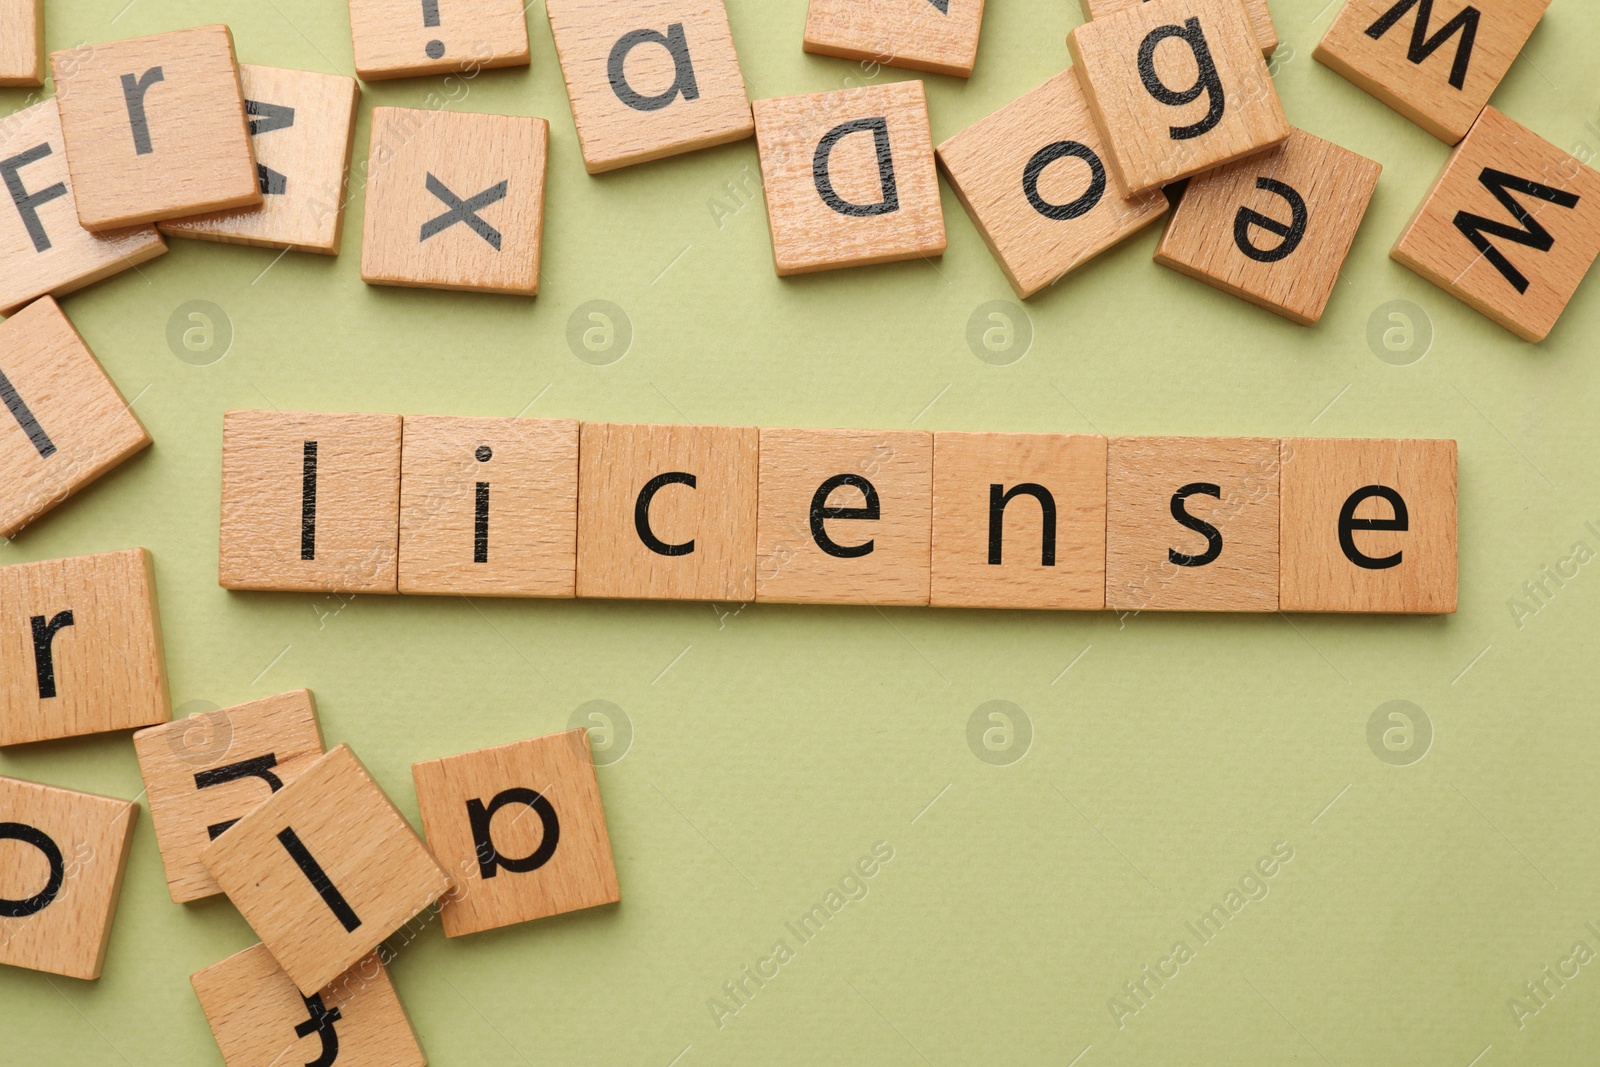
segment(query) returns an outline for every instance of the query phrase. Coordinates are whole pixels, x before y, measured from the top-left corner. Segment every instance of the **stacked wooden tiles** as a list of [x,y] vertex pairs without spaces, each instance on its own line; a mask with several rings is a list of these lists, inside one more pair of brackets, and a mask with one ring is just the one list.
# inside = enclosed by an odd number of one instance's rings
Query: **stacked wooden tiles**
[[228,589],[520,597],[581,597],[1045,609],[1446,613],[1456,609],[1456,450],[1454,441],[1159,437],[688,426],[394,415],[232,411],[225,416],[219,578]]

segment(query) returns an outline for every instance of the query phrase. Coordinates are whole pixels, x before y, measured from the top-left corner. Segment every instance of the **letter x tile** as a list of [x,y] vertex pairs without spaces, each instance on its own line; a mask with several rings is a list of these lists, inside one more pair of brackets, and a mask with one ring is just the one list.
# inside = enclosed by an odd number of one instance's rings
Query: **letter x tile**
[[379,107],[373,111],[362,263],[363,280],[375,284],[534,295],[538,284],[549,123],[540,118]]

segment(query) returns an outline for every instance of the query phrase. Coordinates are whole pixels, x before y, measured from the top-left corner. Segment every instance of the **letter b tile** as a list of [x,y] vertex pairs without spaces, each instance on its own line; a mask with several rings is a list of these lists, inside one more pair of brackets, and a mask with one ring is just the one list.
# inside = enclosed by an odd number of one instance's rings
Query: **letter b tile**
[[942,255],[946,240],[924,89],[920,80],[756,101],[753,109],[777,274],[781,276]]
[[620,897],[607,829],[586,730],[578,729],[413,765],[413,775],[427,841],[443,863],[460,872],[459,891],[445,901],[441,915],[446,936],[454,937],[618,901]]
[[723,0],[548,0],[546,5],[587,171],[595,173],[743,139],[754,131],[752,116]]
[[0,776],[0,963],[83,979],[100,977],[138,810],[138,804]]
[[451,888],[450,878],[347,746],[340,744],[217,838],[202,854],[202,862],[303,994],[317,993]]

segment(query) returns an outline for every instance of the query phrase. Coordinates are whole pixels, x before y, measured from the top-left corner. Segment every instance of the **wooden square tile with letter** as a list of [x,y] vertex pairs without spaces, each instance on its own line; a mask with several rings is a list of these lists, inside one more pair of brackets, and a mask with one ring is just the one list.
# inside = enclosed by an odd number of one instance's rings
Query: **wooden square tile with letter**
[[100,230],[262,203],[230,30],[217,24],[52,53],[51,60],[69,169],[79,218],[85,227]]
[[1154,0],[1079,26],[1068,36],[1068,45],[1094,115],[1110,152],[1110,163],[1130,193],[1146,191],[1278,144],[1290,134],[1287,120],[1240,0]]
[[572,108],[586,170],[597,173],[750,137],[755,127],[723,0],[547,0],[546,7]]
[[80,336],[52,297],[43,297],[0,324],[0,402],[8,411],[0,415],[0,484],[6,487],[0,506],[0,537],[8,537],[150,444],[150,437]]
[[619,901],[620,897],[606,823],[585,729],[575,730],[415,764],[413,774],[427,842],[444,865],[460,873],[458,891],[445,900],[441,914],[446,936],[454,937]]
[[346,745],[334,748],[211,843],[201,860],[303,995],[318,992],[451,888],[451,879]]
[[803,40],[807,52],[968,78],[975,64],[985,0],[809,0]]
[[0,776],[0,963],[81,979],[96,979],[101,975],[138,811],[137,803],[68,790]]
[[373,109],[362,250],[362,278],[376,284],[528,295],[538,292],[549,124],[542,118],[381,107]]

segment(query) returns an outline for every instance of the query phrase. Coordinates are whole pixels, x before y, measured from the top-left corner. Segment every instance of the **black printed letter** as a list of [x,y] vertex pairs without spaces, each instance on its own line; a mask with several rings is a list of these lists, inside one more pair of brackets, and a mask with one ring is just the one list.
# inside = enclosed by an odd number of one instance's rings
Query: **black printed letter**
[[1454,220],[1455,226],[1520,294],[1525,294],[1530,282],[1489,240],[1490,235],[1543,252],[1551,251],[1555,239],[1523,205],[1510,195],[1514,191],[1569,209],[1574,208],[1581,199],[1575,194],[1559,190],[1491,168],[1485,168],[1478,179],[1509,212],[1516,223],[1516,227],[1464,211],[1458,212]]
[[[850,519],[874,521],[880,519],[880,507],[878,494],[870,481],[859,475],[846,473],[833,476],[824,481],[814,493],[810,509],[810,529],[815,542],[825,553],[840,558],[858,558],[870,554],[875,547],[872,538],[861,544],[853,546],[841,546],[831,539],[825,529],[824,522],[829,519]],[[861,491],[865,498],[863,507],[829,507],[826,502],[833,490],[847,484]]]
[[54,901],[65,881],[65,869],[61,852],[52,838],[33,826],[12,822],[0,822],[0,840],[15,840],[30,845],[43,854],[49,866],[49,875],[46,886],[35,896],[20,900],[0,898],[0,918],[24,918],[40,912]]
[[1208,542],[1208,549],[1200,555],[1190,555],[1169,549],[1169,561],[1174,565],[1186,567],[1197,567],[1209,564],[1220,556],[1223,546],[1222,536],[1214,526],[1187,513],[1184,502],[1187,497],[1194,495],[1205,495],[1221,499],[1220,486],[1208,483],[1191,483],[1180,488],[1171,498],[1170,509],[1173,518],[1180,524],[1205,536]]
[[137,155],[151,154],[153,150],[145,106],[145,95],[154,84],[164,81],[164,74],[161,66],[149,68],[143,75],[123,74],[121,80],[125,102]]
[[[526,873],[539,869],[554,855],[559,839],[559,821],[552,805],[543,795],[531,789],[516,787],[501,792],[486,805],[476,798],[468,800],[466,805],[481,876],[485,880],[495,877],[501,868],[514,873]],[[526,805],[538,815],[542,824],[542,837],[538,848],[528,856],[520,859],[507,858],[499,853],[492,841],[491,824],[495,812],[503,806],[514,803]]]
[[[1023,189],[1029,203],[1040,214],[1056,221],[1067,221],[1081,217],[1098,205],[1106,190],[1106,172],[1102,160],[1088,145],[1073,141],[1059,141],[1043,147],[1031,157],[1025,167],[1023,177]],[[1038,182],[1045,169],[1053,162],[1068,157],[1079,158],[1089,166],[1090,178],[1086,191],[1077,199],[1062,205],[1049,203],[1042,198],[1038,189]]]
[[[1338,529],[1339,542],[1343,553],[1350,562],[1363,569],[1382,570],[1397,566],[1402,562],[1403,552],[1380,558],[1367,556],[1356,547],[1352,534],[1354,530],[1407,531],[1409,526],[1408,508],[1400,494],[1391,488],[1379,485],[1370,485],[1357,490],[1348,497],[1340,511]],[[1388,519],[1358,519],[1353,516],[1358,505],[1369,498],[1379,498],[1388,502],[1394,511],[1393,517]]]
[[[1247,257],[1260,263],[1274,263],[1284,259],[1296,250],[1304,238],[1309,220],[1309,213],[1304,199],[1292,186],[1268,177],[1258,177],[1256,184],[1257,189],[1279,195],[1289,204],[1292,220],[1286,224],[1248,208],[1241,207],[1236,216],[1234,226],[1234,239],[1239,250]],[[1283,238],[1279,244],[1269,249],[1263,249],[1253,244],[1250,233],[1252,225]]]
[[[629,32],[616,41],[610,52],[607,67],[609,80],[615,94],[626,106],[639,111],[650,112],[667,107],[681,94],[686,101],[699,99],[698,85],[688,49],[684,28],[681,23],[672,23],[664,35],[655,30],[641,29]],[[667,49],[673,60],[675,71],[674,81],[666,90],[656,96],[644,96],[635,91],[628,82],[625,71],[627,57],[637,45],[658,44]]]
[[[817,145],[813,160],[813,176],[815,186],[826,206],[841,214],[854,217],[869,217],[892,213],[899,209],[897,185],[893,163],[887,119],[883,117],[856,119],[839,125],[828,131]],[[830,171],[830,161],[834,146],[848,134],[869,131],[873,134],[882,194],[880,202],[869,204],[857,204],[843,199],[834,191]]]
[[636,532],[642,543],[653,552],[665,556],[682,556],[693,552],[695,545],[694,538],[680,544],[671,544],[661,541],[652,531],[649,519],[649,509],[656,492],[668,484],[682,484],[696,489],[696,476],[685,472],[667,472],[650,479],[640,491],[636,500],[635,515]]
[[37,684],[40,699],[54,698],[57,694],[53,658],[53,640],[60,630],[74,625],[74,615],[70,609],[58,613],[47,621],[44,616],[32,616],[31,621],[36,667]]
[[46,203],[66,195],[67,189],[65,183],[59,182],[36,193],[28,193],[19,175],[21,168],[51,155],[52,151],[48,143],[42,143],[19,154],[0,161],[0,173],[36,251],[43,252],[51,248],[52,244],[37,214],[37,209]]
[[1470,62],[1480,18],[1479,10],[1470,6],[1466,7],[1442,27],[1432,38],[1428,37],[1433,0],[1400,0],[1365,31],[1367,36],[1374,40],[1381,39],[1413,6],[1418,8],[1406,57],[1411,63],[1419,65],[1445,44],[1457,32],[1461,33],[1449,80],[1450,85],[1459,90],[1463,89]]
[[[1152,30],[1141,43],[1138,58],[1138,69],[1145,88],[1154,99],[1169,106],[1182,106],[1192,103],[1204,93],[1208,96],[1208,114],[1193,125],[1169,128],[1171,140],[1185,140],[1201,136],[1216,127],[1222,118],[1225,110],[1225,97],[1223,85],[1198,18],[1190,17],[1183,26],[1165,25]],[[1188,44],[1193,52],[1198,68],[1197,80],[1192,87],[1177,92],[1166,86],[1155,69],[1154,58],[1158,45],[1168,38],[1177,38]]]
[[1041,566],[1055,566],[1056,544],[1056,505],[1052,495],[1046,488],[1035,483],[1022,483],[1006,491],[1002,484],[990,484],[990,509],[988,562],[992,565],[1001,565],[1004,510],[1008,503],[1018,495],[1032,496],[1039,502],[1042,514],[1042,541]]

